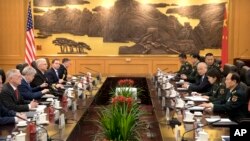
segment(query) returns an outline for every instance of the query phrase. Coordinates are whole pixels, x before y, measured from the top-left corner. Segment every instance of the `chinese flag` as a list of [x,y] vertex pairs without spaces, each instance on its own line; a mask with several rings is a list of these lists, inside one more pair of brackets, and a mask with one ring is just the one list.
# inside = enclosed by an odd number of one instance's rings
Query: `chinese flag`
[[222,48],[221,53],[222,67],[228,62],[228,25],[226,24],[228,19],[227,18],[227,11],[225,6],[224,19],[223,29],[222,38]]

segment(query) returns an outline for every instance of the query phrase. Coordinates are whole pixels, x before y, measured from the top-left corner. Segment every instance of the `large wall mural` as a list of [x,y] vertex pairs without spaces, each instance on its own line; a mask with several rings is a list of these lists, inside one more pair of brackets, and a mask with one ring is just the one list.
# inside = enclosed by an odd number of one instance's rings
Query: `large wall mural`
[[108,0],[33,0],[33,6],[36,43],[42,50],[38,50],[38,54],[77,54],[100,55],[122,55],[131,54],[140,55],[177,54],[181,52],[190,53],[199,52],[205,49],[220,49],[222,40],[222,32],[224,21],[224,17],[226,9],[229,0],[205,0],[201,2],[197,2],[197,0]]

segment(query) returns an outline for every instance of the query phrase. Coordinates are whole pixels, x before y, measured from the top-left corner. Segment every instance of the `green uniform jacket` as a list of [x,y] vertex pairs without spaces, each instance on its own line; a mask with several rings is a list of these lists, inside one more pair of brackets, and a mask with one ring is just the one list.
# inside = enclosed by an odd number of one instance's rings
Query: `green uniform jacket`
[[211,90],[209,92],[205,93],[202,94],[208,96],[209,96],[209,101],[211,102],[218,101],[222,101],[226,99],[226,94],[228,90],[223,83],[215,83],[214,85],[213,83]]
[[187,61],[181,65],[180,70],[176,73],[188,75],[192,72],[192,65],[188,62]]
[[197,75],[198,77],[197,66],[199,62],[197,62],[197,63],[193,65],[192,71],[188,76],[187,74],[187,78],[188,82],[193,83],[195,83],[196,79]]
[[219,101],[213,102],[214,104],[213,111],[216,112],[220,112],[227,113],[230,119],[235,121],[239,121],[242,117],[243,118],[247,117],[248,111],[247,99],[247,95],[240,86],[239,84],[232,92],[228,91],[227,94],[226,99],[220,102],[219,104]]

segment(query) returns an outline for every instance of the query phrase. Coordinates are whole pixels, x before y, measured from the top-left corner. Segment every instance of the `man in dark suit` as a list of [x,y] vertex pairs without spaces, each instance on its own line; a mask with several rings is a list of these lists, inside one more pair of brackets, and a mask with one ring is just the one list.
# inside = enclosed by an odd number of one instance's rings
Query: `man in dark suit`
[[60,84],[64,82],[64,80],[59,78],[59,74],[58,70],[60,66],[60,62],[59,59],[56,59],[52,60],[51,68],[45,73],[45,75],[47,78],[49,83],[53,84],[58,83]]
[[19,112],[28,111],[33,108],[36,108],[38,104],[37,102],[33,100],[34,101],[28,102],[30,101],[25,101],[21,95],[20,94],[17,88],[21,83],[22,76],[21,75],[20,71],[16,69],[12,69],[7,72],[7,84],[6,82],[3,86],[2,92],[0,95],[0,100],[4,107],[5,107],[10,110],[13,110]]
[[64,79],[62,80],[67,81],[68,77],[69,79],[68,71],[67,70],[70,65],[70,59],[66,58],[63,58],[62,63],[61,65],[60,63],[60,66],[58,70],[59,79]]
[[199,76],[198,75],[196,79],[197,79],[196,83],[184,83],[182,87],[187,88],[188,88],[189,91],[197,92],[200,93],[209,92],[211,88],[211,84],[210,84],[206,75],[207,69],[207,64],[203,62],[201,62],[197,65],[197,69]]
[[22,72],[23,76],[23,78],[21,82],[21,85],[18,86],[18,89],[20,93],[26,101],[27,100],[40,99],[43,95],[44,94],[50,91],[47,89],[42,89],[46,87],[47,87],[47,83],[43,83],[42,85],[32,88],[29,83],[33,80],[36,73],[36,71],[33,67],[29,66],[28,66],[24,68]]
[[[5,107],[0,104],[0,125],[11,124],[18,122],[20,119],[14,116],[19,116],[25,119],[26,117],[27,116],[23,114],[19,114],[13,111],[14,110],[9,110],[5,108]],[[1,94],[2,86],[2,78],[0,74],[0,92]]]
[[226,78],[225,82],[226,86],[229,90],[228,92],[227,90],[227,95],[226,99],[222,100],[223,101],[218,101],[210,103],[204,103],[199,106],[201,106],[207,108],[211,108],[206,111],[212,110],[210,111],[224,113],[228,114],[229,118],[235,121],[239,121],[242,117],[243,118],[247,117],[248,113],[247,101],[248,102],[246,91],[244,91],[240,85],[240,76],[236,73],[229,73]]
[[43,84],[44,83],[48,83],[49,86],[50,84],[48,82],[47,77],[46,79],[45,73],[47,70],[47,63],[45,59],[43,58],[39,58],[41,59],[37,59],[35,65],[36,63],[36,67],[35,68],[37,72],[32,82],[30,83],[31,87],[37,87]]

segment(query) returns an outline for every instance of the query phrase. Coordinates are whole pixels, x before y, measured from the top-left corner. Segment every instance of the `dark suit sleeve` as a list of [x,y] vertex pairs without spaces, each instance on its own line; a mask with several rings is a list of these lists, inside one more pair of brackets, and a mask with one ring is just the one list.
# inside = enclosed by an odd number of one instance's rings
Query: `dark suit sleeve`
[[47,79],[49,84],[58,83],[58,79],[57,81],[56,78],[58,76],[54,76],[54,72],[53,74],[52,70],[50,70],[46,72],[45,75]]
[[42,95],[41,91],[36,92],[32,92],[32,90],[28,88],[28,85],[26,85],[22,84],[18,86],[18,88],[19,92],[25,100],[39,99],[43,96]]
[[11,123],[15,123],[15,118],[13,117],[0,117],[0,125],[11,124]]
[[197,85],[198,84],[193,84],[191,83],[188,89],[190,91],[200,92],[201,93],[210,91],[211,86],[207,79],[208,78],[203,78],[206,80],[204,80],[200,83]]
[[9,116],[14,117],[16,114],[17,113],[12,110],[9,110],[4,107],[5,106],[0,105],[0,114],[2,117],[5,116]]
[[2,102],[3,106],[4,106],[8,109],[13,110],[19,112],[29,111],[29,109],[28,104],[21,105],[14,103],[16,102],[12,99],[11,94],[10,94],[6,92],[2,91],[2,94],[0,94],[1,97],[0,98]]
[[32,92],[37,92],[42,90],[43,89],[39,86],[32,88]]
[[45,82],[41,77],[40,75],[42,75],[37,73],[35,76],[35,77],[31,83],[30,82],[31,87],[35,87],[39,86]]
[[13,123],[15,123],[15,118],[13,117],[17,114],[15,112],[11,110],[7,110],[6,108],[1,105],[0,106],[0,125],[8,124]]

